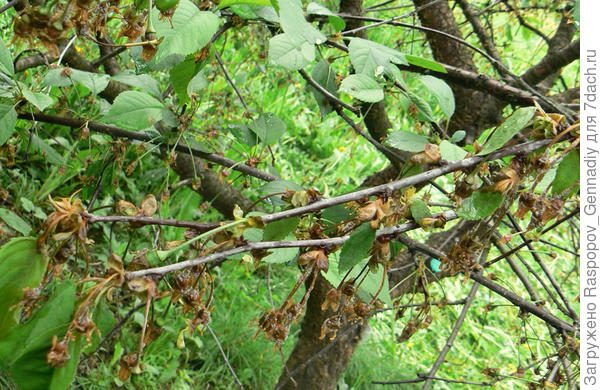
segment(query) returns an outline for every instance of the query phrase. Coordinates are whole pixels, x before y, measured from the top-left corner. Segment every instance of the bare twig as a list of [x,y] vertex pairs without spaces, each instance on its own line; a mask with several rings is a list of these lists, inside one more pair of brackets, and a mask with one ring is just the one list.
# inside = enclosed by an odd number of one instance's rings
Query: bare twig
[[[333,238],[293,241],[278,241],[250,242],[244,245],[224,251],[210,254],[206,256],[158,267],[135,271],[126,273],[126,278],[129,279],[151,275],[161,275],[197,265],[215,262],[237,254],[254,250],[265,250],[279,248],[308,247],[333,247],[342,244],[349,239],[349,235]],[[419,225],[413,222],[408,222],[397,226],[380,229],[376,232],[377,237],[394,235],[419,228]],[[456,214],[452,211],[448,211],[442,214],[447,220],[456,219]]]
[[447,340],[442,350],[439,354],[434,364],[428,373],[426,382],[422,385],[422,390],[425,390],[429,388],[437,371],[443,362],[447,354],[450,350],[459,331],[465,319],[470,306],[472,303],[479,286],[480,285],[475,281],[469,293],[466,298],[465,303],[457,319],[452,331]]
[[470,157],[463,160],[438,167],[425,172],[395,181],[370,188],[357,191],[331,198],[321,200],[305,206],[287,210],[261,217],[262,221],[266,223],[317,211],[323,209],[340,204],[367,198],[374,195],[392,194],[393,192],[403,188],[417,185],[434,179],[448,173],[471,168],[484,161],[493,160],[512,155],[528,153],[548,145],[553,140],[542,140],[534,141],[501,149],[485,157],[479,156]]
[[88,224],[118,222],[142,225],[162,225],[195,229],[200,232],[205,232],[218,227],[221,223],[197,222],[173,219],[166,219],[143,216],[138,217],[134,216],[126,216],[112,215],[104,216],[92,214],[85,212],[87,213],[83,213],[83,217],[87,219]]
[[243,385],[237,376],[227,357],[227,356],[220,343],[216,335],[213,331],[211,327],[208,325],[204,326],[208,329],[212,336],[219,349],[222,356],[229,370],[234,378],[240,389],[244,389]]
[[360,114],[360,109],[352,106],[344,102],[330,92],[318,83],[303,70],[302,69],[298,71],[301,76],[314,88],[327,98],[331,102],[339,105],[355,114]]

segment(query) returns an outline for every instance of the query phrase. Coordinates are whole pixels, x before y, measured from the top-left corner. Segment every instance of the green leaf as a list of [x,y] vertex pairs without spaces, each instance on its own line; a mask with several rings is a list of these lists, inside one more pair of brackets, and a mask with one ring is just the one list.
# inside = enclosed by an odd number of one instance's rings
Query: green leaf
[[461,141],[465,138],[466,134],[466,131],[462,130],[458,130],[453,133],[450,139],[450,142],[455,143],[457,143]]
[[70,357],[64,366],[55,368],[51,378],[50,384],[48,387],[49,390],[67,390],[73,381],[76,373],[82,351],[85,341],[84,335],[78,335],[75,340],[72,340],[69,344],[69,353]]
[[365,102],[369,102],[374,103],[382,100],[384,96],[382,87],[372,78],[362,74],[353,74],[346,77],[342,82],[339,88],[339,91],[348,93],[349,95]]
[[425,144],[430,142],[424,137],[418,134],[407,131],[401,130],[390,133],[385,143],[385,144],[396,148],[402,150],[412,152],[420,152],[424,150]]
[[265,226],[263,238],[264,241],[278,241],[283,239],[293,232],[298,225],[300,221],[300,217],[292,217],[281,220],[269,223]]
[[[259,192],[265,195],[278,193],[288,191],[303,191],[304,188],[295,183],[284,180],[275,180],[265,184],[259,188]],[[265,200],[265,202],[270,203],[274,205],[281,205],[286,203],[281,200],[281,195],[274,195]]]
[[191,98],[192,94],[197,94],[208,86],[208,81],[203,71],[200,71],[192,78],[188,84],[187,89],[187,93]]
[[0,38],[0,71],[1,71],[12,77],[15,75],[12,57],[10,53],[4,44],[3,40]]
[[59,87],[70,86],[76,83],[79,83],[86,87],[91,93],[98,94],[104,90],[107,87],[110,80],[110,76],[105,74],[101,74],[83,71],[71,68],[58,68],[49,70],[42,82],[42,85]]
[[286,124],[273,113],[263,113],[252,123],[247,127],[254,132],[265,144],[269,145],[277,141],[286,130]]
[[306,21],[302,9],[300,0],[278,0],[279,9],[280,23],[283,31],[295,39],[304,40],[311,44],[317,44],[324,43],[327,39],[325,35]]
[[162,118],[162,111],[164,107],[162,103],[146,93],[135,91],[125,91],[118,95],[105,118],[108,122],[129,130],[141,130],[149,127]]
[[157,63],[169,56],[175,54],[186,55],[194,53],[206,46],[218,29],[219,25],[219,18],[213,13],[206,11],[200,11],[195,4],[188,0],[181,0],[174,13],[172,20],[172,28],[168,21],[159,22],[156,18],[156,28],[158,37],[164,37],[164,39],[160,44],[154,60]]
[[252,5],[271,6],[271,1],[269,0],[223,0],[219,2],[218,9],[222,9],[233,5],[248,4]]
[[552,183],[552,194],[559,194],[564,191],[577,182],[580,178],[580,150],[573,150],[563,157],[558,166],[554,180]]
[[334,225],[338,223],[349,219],[353,216],[349,208],[347,208],[345,204],[334,205],[323,210],[322,215],[322,219],[328,223]]
[[43,111],[48,107],[54,104],[54,99],[47,95],[42,93],[37,92],[33,92],[28,89],[23,89],[22,92],[24,98],[38,109],[38,110]]
[[372,228],[369,223],[364,223],[354,230],[347,241],[343,244],[340,255],[339,272],[344,272],[346,271],[360,262],[368,256],[368,252],[372,245],[375,239],[375,229]]
[[108,333],[114,325],[115,321],[115,317],[112,311],[109,309],[104,300],[100,300],[96,306],[93,312],[92,319],[97,328],[99,332],[93,332],[90,345],[85,347],[85,353],[89,354],[95,352],[98,346],[101,341]]
[[429,104],[422,98],[418,95],[409,91],[407,93],[411,101],[417,108],[420,114],[423,116],[424,120],[431,122],[435,122],[436,121],[431,108]]
[[376,43],[372,41],[360,38],[352,38],[348,47],[350,60],[355,69],[356,73],[365,75],[372,78],[380,75],[384,73],[396,81],[401,81],[400,72],[395,64],[408,64],[403,54],[386,46]]
[[[284,264],[290,262],[295,259],[299,252],[299,248],[295,247],[290,248],[278,248],[268,250],[272,253],[261,259],[262,262],[273,264]],[[285,240],[294,240],[295,238],[293,235],[285,236]]]
[[431,76],[421,76],[419,79],[425,86],[435,97],[437,101],[445,115],[449,119],[453,115],[455,108],[455,102],[453,93],[451,89],[446,82],[438,78]]
[[422,225],[422,218],[431,218],[432,215],[426,203],[422,199],[414,198],[410,203],[410,208],[411,214],[414,220],[417,224]]
[[482,150],[476,155],[483,155],[488,154],[500,148],[527,125],[532,118],[536,110],[536,107],[524,107],[516,110],[498,126],[493,130],[485,142]]
[[31,149],[43,155],[46,160],[52,164],[57,165],[61,165],[65,163],[63,156],[59,153],[51,146],[44,140],[35,133],[31,135]]
[[5,208],[0,208],[0,218],[10,227],[15,230],[24,235],[28,235],[32,229],[31,225],[16,214],[10,210]]
[[450,142],[443,140],[440,144],[440,154],[442,159],[446,161],[453,162],[462,160],[468,153],[467,151],[456,145]]
[[0,146],[4,144],[12,135],[14,131],[17,118],[17,114],[13,106],[9,105],[0,104]]
[[315,59],[315,46],[302,39],[294,38],[291,34],[284,33],[275,36],[269,39],[269,47],[268,58],[271,63],[282,66],[289,70],[297,70],[301,69],[310,63]]
[[199,72],[200,68],[194,59],[189,58],[172,68],[169,72],[170,80],[179,100],[181,104],[188,102],[190,99],[190,95],[188,92],[188,86],[194,77]]
[[0,341],[9,329],[16,324],[15,315],[17,314],[9,308],[21,301],[23,297],[23,288],[27,287],[34,288],[38,286],[46,269],[47,261],[37,249],[37,240],[33,237],[21,237],[12,239],[8,242],[0,247],[0,298]]
[[329,23],[333,26],[336,31],[340,31],[344,30],[346,25],[343,19],[335,14],[327,8],[317,3],[312,2],[307,5],[307,13],[310,15],[314,15],[327,16]]
[[446,69],[439,63],[433,60],[407,54],[405,54],[406,61],[410,64],[435,71],[443,73],[447,73]]
[[[335,81],[335,73],[329,65],[329,63],[325,60],[321,60],[313,67],[312,78],[319,84],[333,95],[338,97],[337,90],[337,85]],[[314,97],[319,107],[321,118],[324,117],[332,111],[331,105],[328,99],[322,94],[314,88],[310,87]]]
[[[378,267],[377,273],[369,272],[357,291],[357,295],[364,301],[367,302],[371,300],[374,295],[378,292],[382,280],[384,280],[384,284],[378,296],[378,299],[388,306],[392,305],[389,289],[388,278],[383,279],[383,267]],[[329,255],[329,268],[327,273],[323,275],[333,286],[339,285],[346,272],[340,272],[339,267],[339,251],[338,251]],[[346,280],[354,278],[358,276],[362,269],[367,263],[367,258],[356,265],[346,278]]]
[[466,198],[456,212],[459,217],[470,220],[475,220],[484,218],[492,214],[502,203],[504,197],[501,193],[485,191],[475,191],[470,197]]
[[139,88],[143,91],[148,93],[160,99],[161,95],[160,86],[159,82],[148,74],[139,74],[139,75],[127,73],[119,73],[119,74],[111,76],[111,79],[117,82],[133,87]]
[[[75,304],[75,283],[71,280],[66,280],[55,287],[48,300],[32,317],[28,322],[23,325],[13,327],[0,342],[0,361],[7,367],[12,378],[22,390],[65,390],[68,386],[67,379],[71,376],[67,369],[54,368],[47,365],[46,360],[46,355],[51,346],[52,335],[57,335],[59,339],[63,336],[70,322]],[[74,353],[71,358],[76,361],[66,364],[71,371],[78,363],[78,348],[71,349],[71,344],[69,351]]]
[[235,138],[243,144],[249,147],[252,147],[256,145],[258,141],[257,135],[249,129],[247,125],[241,124],[228,124],[227,128],[234,136]]

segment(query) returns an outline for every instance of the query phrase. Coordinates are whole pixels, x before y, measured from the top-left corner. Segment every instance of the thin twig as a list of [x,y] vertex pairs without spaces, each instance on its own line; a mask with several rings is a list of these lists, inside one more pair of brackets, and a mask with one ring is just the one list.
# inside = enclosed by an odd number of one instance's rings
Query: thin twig
[[[507,252],[485,263],[482,267],[486,268],[510,255],[511,255],[527,245],[528,242],[532,242],[532,240],[527,239],[526,241],[517,246],[513,248]],[[556,227],[564,222],[569,220],[578,214],[579,214],[579,207],[578,207],[567,215],[558,220],[553,224],[543,230],[540,235],[542,235],[549,231],[553,230]]]
[[318,201],[305,206],[279,212],[261,217],[263,223],[267,223],[291,217],[310,213],[336,205],[368,198],[369,196],[391,194],[397,190],[427,182],[445,174],[473,167],[482,162],[493,160],[512,155],[522,154],[526,154],[543,147],[549,144],[552,140],[547,139],[543,140],[534,141],[501,149],[487,156],[474,156],[460,161],[447,164],[419,174],[381,185]]
[[[34,114],[26,113],[17,114],[19,119],[34,120],[41,122],[57,124],[74,128],[82,128],[87,125],[89,130],[109,135],[113,137],[125,138],[155,144],[159,142],[154,138],[146,134],[139,132],[131,131],[112,126],[71,118],[55,116],[39,113]],[[176,151],[192,155],[241,172],[266,181],[278,180],[277,176],[259,170],[242,163],[224,157],[217,154],[204,152],[195,148],[188,148],[186,145],[178,144],[173,147]],[[170,149],[174,145],[167,145]]]
[[360,113],[360,109],[356,107],[350,105],[344,102],[340,99],[334,95],[318,83],[303,70],[302,69],[298,71],[301,76],[314,88],[320,93],[326,97],[330,102],[337,104],[350,111],[357,115],[361,114]]
[[226,355],[216,335],[213,331],[211,327],[207,324],[205,327],[208,329],[212,336],[219,349],[222,356],[229,370],[234,378],[240,389],[244,389],[243,385],[237,376]]
[[[444,361],[446,356],[450,350],[466,317],[466,315],[473,301],[479,286],[479,283],[475,282],[472,287],[465,300],[465,303],[458,317],[451,333],[447,339],[446,343],[440,352],[436,360],[428,373],[426,382],[422,385],[422,390],[427,390],[430,386],[436,373]],[[481,256],[480,263],[487,257],[489,250],[484,250]]]
[[[568,332],[576,332],[577,330],[574,326],[556,317],[546,310],[526,300],[509,290],[503,287],[482,275],[479,271],[473,271],[467,276],[485,287],[506,299],[523,310],[532,314],[541,319],[546,323],[560,330],[564,330]],[[445,253],[403,235],[398,235],[397,238],[410,248],[421,252],[432,257],[440,259],[446,257]]]
[[550,282],[563,302],[569,313],[569,316],[577,322],[579,322],[579,317],[577,313],[572,306],[562,290],[559,284],[556,280],[553,275],[539,256],[535,251],[531,242],[526,239],[525,233],[522,232],[520,227],[516,219],[509,213],[507,216],[514,227],[518,233],[520,238],[527,246],[530,251],[531,256],[540,267]]
[[173,219],[166,219],[143,216],[135,217],[137,216],[128,216],[112,215],[104,216],[92,214],[85,212],[81,215],[86,219],[88,224],[118,222],[143,225],[161,225],[179,227],[190,228],[202,232],[208,231],[220,226],[220,223],[202,222],[197,222]]
[[[162,275],[182,269],[195,266],[202,264],[212,263],[240,253],[256,250],[263,250],[279,248],[321,247],[334,247],[342,244],[349,239],[350,235],[344,235],[346,236],[323,239],[319,239],[288,241],[279,241],[249,242],[244,245],[227,250],[188,260],[158,267],[128,272],[125,275],[126,279],[130,279],[152,275]],[[407,231],[416,229],[421,226],[413,222],[409,222],[392,227],[382,228],[375,233],[377,237],[396,235]],[[446,220],[456,219],[457,217],[453,211],[448,211],[438,215],[443,215]]]

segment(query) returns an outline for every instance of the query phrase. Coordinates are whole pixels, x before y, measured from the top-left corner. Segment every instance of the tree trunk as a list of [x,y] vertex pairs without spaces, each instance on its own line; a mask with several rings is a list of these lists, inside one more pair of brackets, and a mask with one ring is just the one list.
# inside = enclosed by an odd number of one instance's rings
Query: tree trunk
[[326,279],[319,275],[312,292],[308,300],[305,314],[301,324],[301,330],[295,346],[286,363],[283,371],[275,388],[288,390],[295,389],[309,389],[314,390],[335,388],[338,379],[343,373],[353,354],[356,347],[361,339],[361,335],[367,324],[345,325],[337,332],[337,337],[332,341],[327,337],[319,339],[321,332],[321,323],[334,313],[330,310],[321,311],[321,305],[327,292],[332,286]]

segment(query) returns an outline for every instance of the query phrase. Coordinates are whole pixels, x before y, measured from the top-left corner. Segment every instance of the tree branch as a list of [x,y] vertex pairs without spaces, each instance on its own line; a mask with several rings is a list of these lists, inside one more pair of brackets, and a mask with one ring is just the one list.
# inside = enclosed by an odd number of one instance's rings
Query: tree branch
[[[130,131],[113,126],[71,118],[55,116],[39,113],[34,114],[28,113],[20,113],[17,118],[21,119],[62,125],[74,128],[83,128],[87,126],[89,130],[109,135],[113,137],[125,138],[154,144],[158,144],[153,137],[139,132]],[[192,155],[241,172],[266,181],[271,181],[279,179],[275,176],[244,164],[213,153],[207,153],[183,144],[179,144],[175,146],[175,150],[182,153],[187,154],[191,153]],[[174,145],[165,145],[170,148]]]
[[[341,245],[350,238],[350,234],[345,236],[323,239],[284,241],[249,242],[244,245],[224,251],[210,254],[205,256],[163,266],[128,272],[124,275],[126,279],[131,279],[153,275],[162,275],[186,268],[219,261],[240,253],[256,250],[264,250],[280,248],[325,247],[335,247]],[[414,222],[408,222],[394,227],[389,227],[381,229],[376,232],[376,237],[392,236],[421,227]],[[443,215],[446,220],[450,220],[458,218],[453,211],[447,211],[438,215]]]

